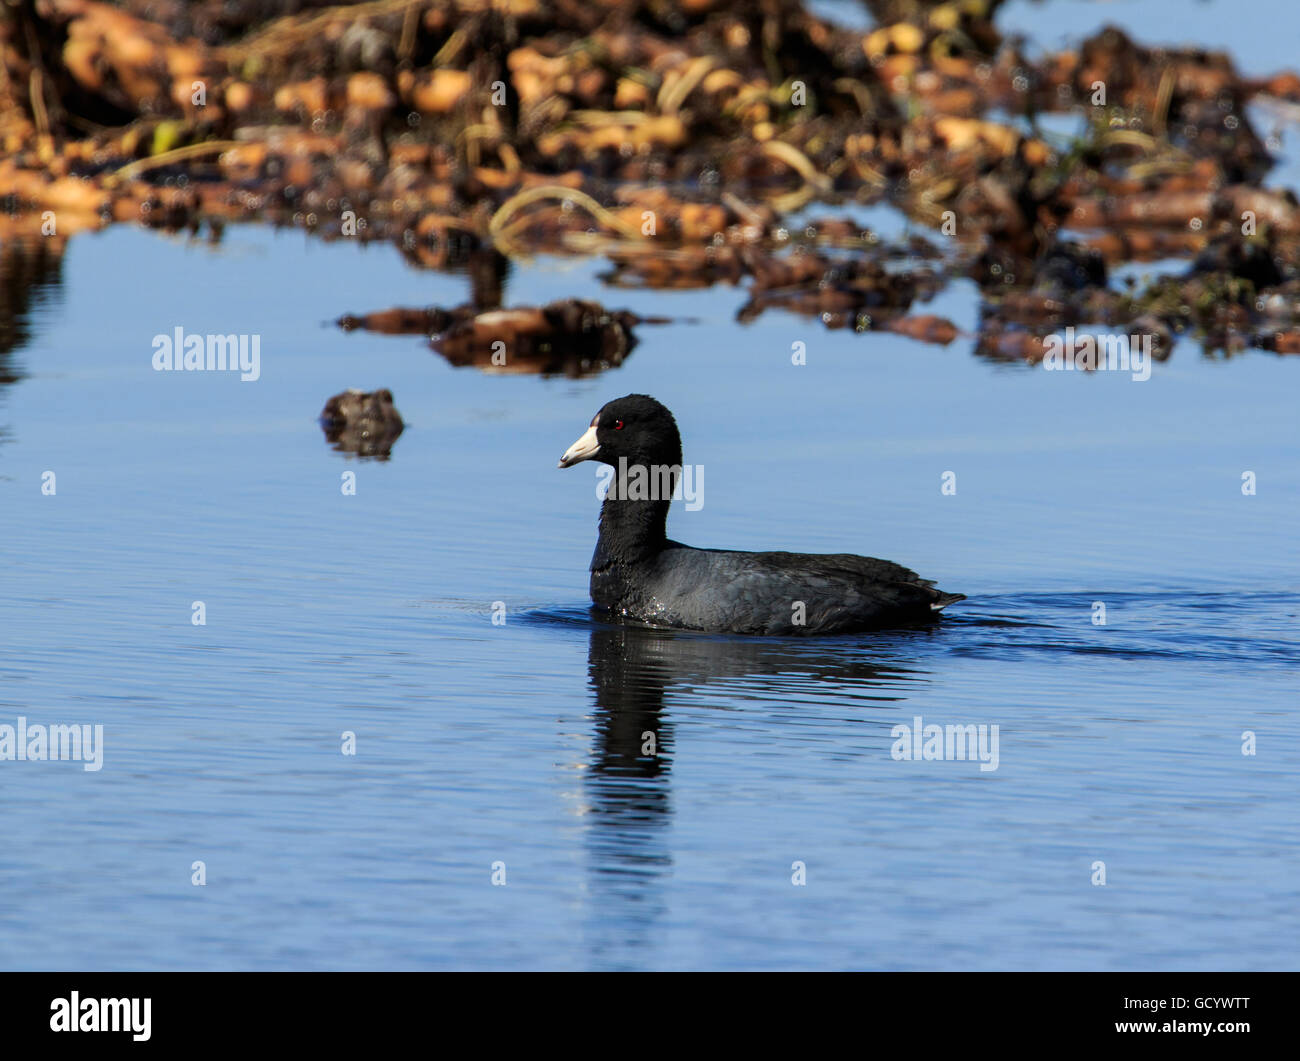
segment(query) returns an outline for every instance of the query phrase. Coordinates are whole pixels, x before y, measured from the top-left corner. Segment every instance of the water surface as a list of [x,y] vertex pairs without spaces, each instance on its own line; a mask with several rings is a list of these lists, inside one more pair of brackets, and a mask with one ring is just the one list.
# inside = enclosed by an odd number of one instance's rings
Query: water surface
[[[1290,968],[1300,941],[1298,790],[1296,361],[1259,353],[1211,360],[1184,341],[1147,381],[984,363],[963,339],[946,348],[841,331],[773,312],[748,327],[733,322],[743,291],[661,294],[600,289],[597,263],[543,259],[514,271],[510,305],[577,295],[677,319],[639,332],[641,343],[621,368],[581,381],[454,370],[418,338],[345,334],[327,323],[344,311],[464,300],[463,278],[412,272],[388,248],[325,245],[257,228],[233,228],[219,247],[121,228],[73,242],[58,278],[32,297],[0,391],[0,532],[8,548],[0,595],[0,722],[103,724],[104,769],[67,762],[0,763],[8,836],[1,858],[0,965],[15,968]],[[595,537],[595,466],[556,471],[554,461],[606,399],[635,390],[654,393],[677,413],[689,460],[706,469],[704,508],[672,514],[669,533],[696,545],[864,552],[901,561],[971,597],[938,629],[816,640],[744,639],[600,626],[587,615],[586,568]],[[313,420],[326,398],[347,386],[391,388],[409,425],[386,463],[333,452]],[[261,379],[151,370],[151,337],[175,328],[261,334]],[[999,725],[1000,763],[895,761],[893,725],[924,722]],[[974,326],[975,289],[959,282],[927,308]],[[807,343],[807,365],[791,365],[792,342]],[[356,733],[356,756],[340,754],[343,732]]]

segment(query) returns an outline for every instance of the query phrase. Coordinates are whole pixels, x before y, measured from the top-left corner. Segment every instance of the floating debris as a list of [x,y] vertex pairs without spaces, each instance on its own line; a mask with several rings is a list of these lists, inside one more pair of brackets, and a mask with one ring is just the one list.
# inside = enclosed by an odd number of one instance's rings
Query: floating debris
[[626,311],[611,311],[594,302],[568,298],[542,306],[483,310],[469,304],[449,310],[431,307],[426,309],[394,308],[360,316],[344,315],[336,323],[345,330],[362,329],[388,334],[422,334],[430,337],[430,345],[456,367],[474,366],[486,372],[555,375],[576,378],[593,375],[622,363],[636,344],[634,325],[664,323],[664,318],[643,318]]
[[[1016,346],[1008,332],[1153,315],[1174,335],[1195,328],[1207,349],[1279,349],[1300,326],[1300,303],[1289,294],[1300,258],[1300,206],[1291,192],[1262,187],[1273,160],[1247,109],[1259,100],[1300,103],[1300,75],[1244,78],[1222,52],[1144,46],[1111,26],[1073,47],[1031,58],[992,24],[997,0],[870,0],[880,25],[862,34],[808,11],[799,0],[588,0],[371,0],[267,17],[277,4],[140,0],[23,0],[0,9],[0,206],[60,236],[119,222],[218,233],[232,219],[296,225],[326,240],[391,241],[412,264],[470,274],[478,314],[499,309],[505,259],[543,253],[607,257],[609,285],[671,289],[750,283],[744,321],[772,306],[864,332],[889,325],[957,277],[976,281],[993,348]],[[630,350],[615,330],[589,339],[573,360],[547,350],[546,330],[522,323],[514,359],[495,364],[474,327],[460,318],[429,330],[450,360],[494,370],[579,374],[619,362]],[[841,217],[791,225],[793,213],[810,203],[894,206],[931,234],[886,243]],[[1172,257],[1197,260],[1197,271],[1119,296],[1105,285],[1116,264]],[[1073,138],[1039,134],[1038,117],[1073,113],[1081,128]],[[1232,310],[1209,312],[1204,299],[1227,292]],[[1041,302],[1040,325],[1032,324],[1022,295]],[[1275,269],[1252,246],[1264,240]],[[1250,298],[1270,304],[1266,321]]]
[[327,441],[338,451],[381,460],[389,459],[393,445],[404,429],[404,422],[395,407],[391,391],[385,388],[366,393],[356,389],[349,389],[330,398],[326,403],[319,419]]

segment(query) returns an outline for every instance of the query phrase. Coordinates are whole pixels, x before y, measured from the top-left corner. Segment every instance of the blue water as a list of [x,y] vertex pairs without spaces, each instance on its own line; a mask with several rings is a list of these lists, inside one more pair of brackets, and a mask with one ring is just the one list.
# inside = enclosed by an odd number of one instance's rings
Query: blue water
[[[346,334],[325,323],[345,311],[463,300],[464,280],[408,270],[394,253],[236,227],[219,248],[120,227],[72,242],[61,275],[30,312],[31,341],[8,358],[18,382],[0,391],[0,532],[8,548],[0,595],[0,722],[103,724],[103,770],[68,762],[0,762],[8,839],[1,853],[0,966],[29,968],[983,968],[1294,967],[1300,937],[1297,718],[1296,361],[1256,352],[1216,361],[1183,342],[1148,380],[1009,367],[890,335],[839,333],[782,313],[735,325],[744,292],[600,292],[597,263],[538,260],[510,278],[511,304],[577,294],[680,320],[639,330],[641,343],[621,368],[581,382],[453,369],[418,338]],[[554,461],[606,398],[632,391],[654,392],[678,414],[689,460],[705,468],[704,508],[673,513],[669,532],[697,545],[861,551],[902,561],[968,597],[937,630],[791,642],[602,628],[585,611],[596,507],[594,465],[559,472]],[[313,421],[326,397],[347,386],[390,386],[409,425],[385,463],[334,452]],[[175,328],[261,333],[261,379],[152,371],[151,338]],[[895,761],[891,727],[914,719],[1000,726],[1000,764]],[[974,290],[959,282],[928,308],[973,326]],[[808,364],[790,364],[793,341],[807,343]],[[1258,493],[1242,495],[1242,471],[1256,472]],[[942,472],[956,472],[957,494],[940,493]],[[343,731],[356,733],[356,756],[341,755]]]
[[[604,263],[544,257],[515,265],[505,287],[509,306],[580,296],[657,317],[622,366],[582,380],[455,369],[419,337],[345,333],[330,323],[343,313],[466,301],[465,278],[410,269],[394,250],[234,226],[217,245],[122,227],[73,239],[63,264],[17,313],[18,340],[0,313],[0,398],[0,723],[103,725],[102,770],[71,762],[1,762],[0,969],[680,969],[1295,969],[1300,948],[1300,470],[1296,462],[1300,360],[1256,352],[1207,358],[1188,337],[1143,381],[981,361],[969,333],[945,349],[886,334],[858,335],[777,311],[738,325],[743,288],[666,293],[602,287]],[[697,546],[861,552],[902,562],[967,597],[938,628],[825,639],[748,639],[603,626],[588,616],[586,583],[597,512],[595,465],[559,471],[554,462],[610,397],[651,392],[677,414],[688,462],[704,467],[704,507],[673,510],[669,534]],[[1197,40],[1228,48],[1252,75],[1294,64],[1293,35],[1259,29],[1272,15],[1232,4],[1103,4],[1010,0],[997,19],[1043,49],[1118,20],[1143,41]],[[348,387],[389,387],[408,426],[385,462],[335,452],[314,421],[328,397]],[[152,370],[152,338],[184,330],[260,335],[261,378]],[[998,726],[998,762],[895,760],[893,726],[922,723]],[[1263,103],[1257,122],[1279,145],[1275,187],[1300,182],[1294,110]],[[925,306],[972,334],[978,318],[975,287],[959,280]],[[894,239],[914,226],[882,205],[858,210],[858,222]],[[1113,283],[1184,268],[1161,261],[1116,270]],[[849,21],[859,7],[825,0],[817,8]]]

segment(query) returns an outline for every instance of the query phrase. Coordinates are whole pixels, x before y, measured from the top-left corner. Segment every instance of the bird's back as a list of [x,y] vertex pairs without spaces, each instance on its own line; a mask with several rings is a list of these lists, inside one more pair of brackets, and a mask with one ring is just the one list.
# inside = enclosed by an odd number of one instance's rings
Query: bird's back
[[625,618],[664,625],[709,631],[775,635],[826,634],[933,621],[942,607],[964,596],[944,593],[909,569],[887,561],[850,554],[809,554],[698,549],[673,542],[634,572],[592,570],[592,598]]

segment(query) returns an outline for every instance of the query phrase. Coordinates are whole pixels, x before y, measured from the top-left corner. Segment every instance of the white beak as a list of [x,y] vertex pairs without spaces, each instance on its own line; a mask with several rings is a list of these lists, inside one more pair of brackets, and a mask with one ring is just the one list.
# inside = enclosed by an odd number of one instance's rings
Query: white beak
[[597,437],[597,430],[594,422],[586,432],[565,451],[557,466],[564,468],[592,458],[599,452],[600,447]]

